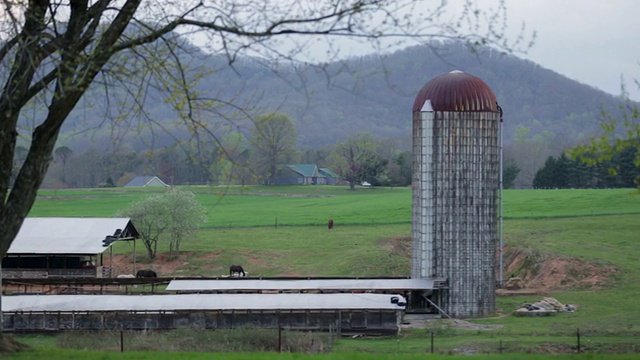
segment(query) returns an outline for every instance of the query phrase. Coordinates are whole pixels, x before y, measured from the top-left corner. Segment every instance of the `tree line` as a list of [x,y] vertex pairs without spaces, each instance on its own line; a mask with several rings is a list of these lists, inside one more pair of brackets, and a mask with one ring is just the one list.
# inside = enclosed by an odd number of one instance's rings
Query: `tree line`
[[[322,168],[328,168],[337,173],[352,188],[365,181],[377,186],[406,186],[411,184],[411,152],[405,148],[407,141],[378,138],[367,132],[361,132],[340,143],[324,146],[319,149],[300,150],[296,148],[297,136],[294,121],[285,113],[270,113],[254,118],[254,126],[246,136],[243,132],[230,131],[223,135],[218,142],[199,140],[198,146],[188,142],[176,142],[172,145],[143,151],[136,151],[126,148],[103,152],[93,147],[79,153],[67,146],[61,146],[55,149],[52,163],[42,185],[47,188],[87,188],[124,186],[136,176],[157,176],[170,185],[211,184],[215,185],[234,184],[242,185],[259,184],[271,184],[287,164],[314,164]],[[15,175],[22,164],[28,149],[18,146],[13,165]]]
[[586,152],[570,157],[564,153],[557,157],[549,156],[542,167],[536,172],[533,182],[533,188],[540,189],[556,188],[560,189],[575,188],[632,188],[640,185],[640,166],[636,161],[639,148],[628,146],[612,153],[610,158],[594,163],[590,159],[596,158],[596,154]]
[[[297,149],[297,132],[294,120],[287,114],[275,112],[255,117],[252,129],[246,134],[236,131],[225,132],[218,142],[198,140],[198,146],[188,142],[176,142],[172,145],[141,152],[124,149],[118,151],[102,152],[92,148],[78,154],[65,145],[54,150],[54,161],[43,184],[50,188],[75,188],[124,186],[137,175],[153,175],[172,185],[207,184],[274,184],[286,164],[314,164],[321,168],[328,168],[339,175],[341,181],[349,185],[350,189],[365,181],[375,186],[409,186],[412,180],[412,153],[407,148],[410,141],[379,138],[368,132],[359,132],[342,142],[304,151]],[[563,152],[557,156],[549,155],[543,164],[544,155],[554,151],[550,144],[560,145],[553,133],[529,137],[529,128],[521,127],[514,143],[506,146],[503,170],[503,187],[564,188],[589,188],[634,187],[639,176],[637,146],[613,148],[607,160],[595,161],[599,156],[596,151],[577,147],[569,151],[569,156]],[[15,170],[20,167],[27,150],[18,146],[14,163]],[[530,174],[523,177],[522,168]]]

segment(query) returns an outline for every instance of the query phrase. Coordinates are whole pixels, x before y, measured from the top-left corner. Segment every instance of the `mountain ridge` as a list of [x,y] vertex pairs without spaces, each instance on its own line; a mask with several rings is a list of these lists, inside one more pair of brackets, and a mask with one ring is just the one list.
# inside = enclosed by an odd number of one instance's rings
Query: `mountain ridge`
[[[533,62],[488,48],[481,48],[472,53],[465,44],[452,42],[409,47],[381,56],[369,55],[341,60],[318,67],[291,64],[277,65],[256,59],[240,59],[231,68],[224,58],[199,54],[193,57],[192,66],[197,69],[205,69],[211,73],[200,80],[197,89],[199,93],[245,105],[247,110],[255,115],[275,111],[285,112],[294,120],[298,133],[298,149],[313,149],[343,141],[361,131],[367,131],[380,138],[411,140],[411,108],[418,91],[432,78],[453,70],[458,70],[480,77],[492,89],[505,113],[505,144],[513,143],[519,129],[526,128],[530,137],[540,134],[574,144],[600,132],[599,118],[603,108],[615,115],[624,101],[608,93],[568,78]],[[71,135],[104,121],[99,112],[80,108],[74,111],[63,129],[62,142],[67,146],[80,149],[93,146],[109,146],[112,142],[105,138],[108,131],[96,131],[91,140],[83,140]],[[156,122],[163,123],[175,120],[170,107],[159,97],[144,105]],[[213,117],[209,121],[220,124],[218,128],[232,128],[247,133],[251,126],[251,121],[227,121],[223,116]],[[135,134],[128,134],[122,144],[135,149],[143,149],[145,145]],[[157,134],[156,144],[168,143],[184,135],[176,128],[167,138]],[[237,114],[221,107],[215,113],[232,117]]]

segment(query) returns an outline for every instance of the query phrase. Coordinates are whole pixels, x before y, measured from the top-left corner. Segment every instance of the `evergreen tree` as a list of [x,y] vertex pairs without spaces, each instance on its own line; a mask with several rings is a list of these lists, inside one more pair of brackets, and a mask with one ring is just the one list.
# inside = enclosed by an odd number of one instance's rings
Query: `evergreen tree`
[[554,187],[554,176],[556,164],[556,160],[553,156],[549,156],[545,162],[544,166],[537,171],[534,177],[533,184],[533,188],[538,189],[545,189]]
[[508,189],[513,187],[515,180],[520,172],[520,168],[514,159],[507,161],[507,162],[503,169],[503,188]]

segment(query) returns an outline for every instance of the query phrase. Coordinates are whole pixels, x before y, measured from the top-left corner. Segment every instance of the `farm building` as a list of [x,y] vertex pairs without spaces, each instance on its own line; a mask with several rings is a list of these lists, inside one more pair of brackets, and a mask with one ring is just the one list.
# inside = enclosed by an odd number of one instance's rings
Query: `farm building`
[[169,185],[164,182],[156,176],[137,176],[127,183],[124,187],[168,187]]
[[268,328],[282,327],[299,330],[329,330],[386,333],[398,333],[406,303],[405,298],[399,294],[192,294],[168,295],[16,295],[3,297],[2,306],[4,329],[8,331],[36,331],[128,329],[146,330],[151,329],[165,330],[182,328],[199,329],[239,328],[249,326]]
[[10,247],[6,256],[2,261],[2,277],[7,278],[42,278],[109,277],[111,265],[103,255],[110,248],[114,241],[135,240],[140,235],[128,218],[32,218],[25,219],[20,231]]
[[275,185],[332,185],[336,183],[338,179],[338,175],[326,168],[320,168],[314,164],[297,164],[293,165],[285,165],[280,167],[274,179]]
[[413,249],[411,274],[413,278],[443,278],[447,280],[448,290],[439,294],[437,301],[447,315],[458,317],[487,316],[495,311],[496,257],[498,241],[499,193],[500,183],[499,158],[500,154],[499,135],[502,119],[502,112],[497,103],[495,95],[485,82],[475,76],[458,71],[454,71],[432,79],[418,93],[413,106],[413,160],[412,233]]

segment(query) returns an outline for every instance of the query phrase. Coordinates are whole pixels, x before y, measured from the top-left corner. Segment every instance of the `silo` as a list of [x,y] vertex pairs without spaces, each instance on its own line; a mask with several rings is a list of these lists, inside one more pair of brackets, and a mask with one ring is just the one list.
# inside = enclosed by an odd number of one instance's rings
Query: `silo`
[[412,260],[412,278],[442,278],[447,280],[447,289],[437,294],[436,301],[445,313],[454,317],[475,317],[489,315],[495,311],[495,281],[496,247],[498,240],[498,210],[500,152],[499,135],[501,119],[501,112],[493,92],[484,81],[475,76],[458,71],[454,71],[432,79],[418,93],[413,106],[413,159],[412,232],[413,249]]

